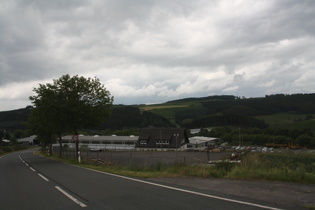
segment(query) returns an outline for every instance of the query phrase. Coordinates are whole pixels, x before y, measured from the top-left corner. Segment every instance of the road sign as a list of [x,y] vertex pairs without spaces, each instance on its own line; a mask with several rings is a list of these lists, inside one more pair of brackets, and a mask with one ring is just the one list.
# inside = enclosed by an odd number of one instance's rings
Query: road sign
[[73,141],[78,141],[78,135],[73,135],[72,138]]

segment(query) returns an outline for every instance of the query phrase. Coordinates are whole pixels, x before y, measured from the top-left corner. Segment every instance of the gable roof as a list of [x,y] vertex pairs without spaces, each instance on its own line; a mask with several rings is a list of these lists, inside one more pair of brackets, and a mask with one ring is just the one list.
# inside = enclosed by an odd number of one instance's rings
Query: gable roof
[[[156,146],[162,147],[160,146],[169,147],[179,147],[184,144],[189,143],[187,132],[185,128],[143,128],[140,133],[138,143],[137,141],[137,146],[142,147],[158,147]],[[141,141],[146,141],[146,144],[141,144]],[[159,145],[156,145],[158,141]],[[162,140],[163,144],[161,142]],[[165,142],[167,141],[168,143]]]

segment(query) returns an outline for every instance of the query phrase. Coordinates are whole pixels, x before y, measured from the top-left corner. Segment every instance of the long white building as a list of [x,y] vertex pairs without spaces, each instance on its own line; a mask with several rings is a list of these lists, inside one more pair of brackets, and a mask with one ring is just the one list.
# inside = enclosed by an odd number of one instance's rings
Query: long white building
[[112,150],[130,150],[134,149],[136,144],[138,140],[138,136],[118,136],[114,135],[110,136],[99,136],[97,135],[93,136],[89,136],[79,135],[78,137],[70,136],[72,135],[62,136],[63,145],[67,145],[70,149],[75,147],[75,141],[77,137],[79,142],[79,147],[86,147],[90,149],[91,150],[103,150],[107,149]]

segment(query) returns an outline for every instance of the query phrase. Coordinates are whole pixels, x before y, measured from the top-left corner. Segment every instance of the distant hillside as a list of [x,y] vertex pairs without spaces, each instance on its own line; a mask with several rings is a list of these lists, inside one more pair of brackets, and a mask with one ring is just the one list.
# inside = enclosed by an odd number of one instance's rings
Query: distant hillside
[[165,102],[168,103],[172,103],[185,102],[200,101],[217,100],[221,100],[225,101],[230,100],[234,100],[238,98],[238,97],[231,95],[214,95],[216,96],[211,96],[195,98],[195,97],[181,99]]
[[28,106],[28,107],[20,109],[15,110],[7,111],[0,112],[0,128],[3,129],[8,129],[12,130],[19,129],[26,129],[27,127],[27,123],[29,115],[31,112],[32,107],[30,106]]
[[[144,107],[140,107],[140,109],[146,109],[153,113],[161,115],[180,126],[189,128],[202,127],[224,126],[247,127],[265,128],[271,125],[276,126],[270,120],[272,115],[279,117],[284,115],[278,115],[285,113],[290,116],[290,127],[294,127],[293,123],[298,120],[310,121],[306,124],[311,125],[315,122],[313,119],[315,115],[315,94],[294,94],[290,95],[280,94],[268,95],[262,98],[242,98],[234,96],[212,96],[197,98],[187,98],[168,102],[159,106],[154,104],[154,109],[150,109],[149,106]],[[283,125],[277,124],[278,127]],[[282,121],[278,118],[278,122]]]
[[[217,96],[212,96],[197,98],[186,98],[153,105],[114,105],[112,111],[111,117],[105,120],[103,124],[98,129],[106,129],[115,130],[135,128],[140,128],[149,126],[162,127],[181,127],[192,128],[224,126],[242,127],[247,128],[253,127],[262,128],[272,127],[287,128],[308,128],[315,129],[315,94],[294,94],[290,95],[280,94],[270,95],[260,98],[246,98],[229,95]],[[31,106],[27,108],[9,111],[0,112],[0,129],[26,129],[28,117],[31,111]]]
[[110,117],[106,119],[105,120],[101,127],[103,129],[119,130],[122,129],[141,128],[149,126],[162,127],[172,127],[176,126],[162,116],[149,112],[145,111],[141,113],[139,108],[133,106],[115,105],[117,106],[113,106],[112,112]]
[[[133,106],[113,105],[111,116],[105,120],[103,124],[98,128],[94,129],[99,129],[106,130],[104,129],[116,130],[125,129],[140,128],[149,126],[162,127],[172,127],[176,126],[162,116],[149,112],[145,111],[141,113],[139,108]],[[0,129],[6,130],[27,129],[27,124],[29,116],[31,112],[32,107],[27,107],[22,109],[7,111],[0,112]]]

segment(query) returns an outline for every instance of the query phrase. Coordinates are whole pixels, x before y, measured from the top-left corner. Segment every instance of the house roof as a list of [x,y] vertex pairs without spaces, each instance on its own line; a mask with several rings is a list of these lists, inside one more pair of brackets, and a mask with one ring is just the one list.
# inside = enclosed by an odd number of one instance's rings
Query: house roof
[[184,136],[185,130],[184,128],[144,128],[143,130],[142,128],[139,138],[139,140],[147,140],[151,137],[154,137],[155,140],[170,140],[174,135],[178,134],[178,136]]

